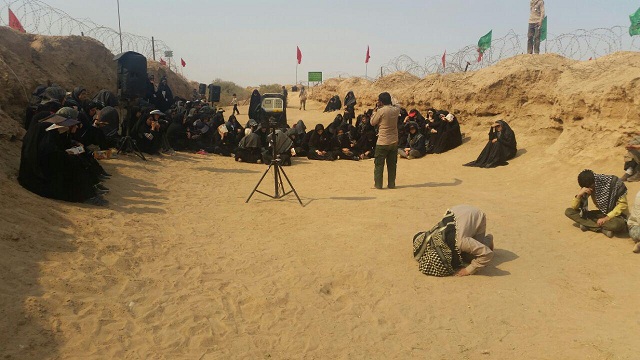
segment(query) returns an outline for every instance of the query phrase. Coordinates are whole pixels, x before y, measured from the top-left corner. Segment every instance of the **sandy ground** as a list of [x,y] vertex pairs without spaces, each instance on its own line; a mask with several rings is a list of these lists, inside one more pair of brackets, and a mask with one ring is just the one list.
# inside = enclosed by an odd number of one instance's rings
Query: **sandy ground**
[[[633,254],[631,239],[580,232],[563,214],[577,189],[576,176],[587,165],[598,172],[620,174],[621,159],[614,157],[596,164],[565,163],[545,154],[545,145],[532,138],[518,138],[520,154],[509,166],[490,170],[460,166],[476,157],[487,139],[485,133],[470,134],[471,140],[452,152],[399,163],[397,190],[372,190],[373,161],[314,162],[299,158],[286,170],[306,205],[302,208],[292,196],[276,202],[258,194],[248,205],[244,202],[266,167],[239,163],[230,158],[184,154],[156,157],[145,163],[130,155],[102,162],[114,177],[109,182],[111,207],[103,209],[45,200],[23,190],[13,181],[3,183],[3,207],[0,214],[0,247],[6,254],[1,285],[4,315],[11,323],[0,336],[0,354],[7,358],[230,359],[373,359],[637,359],[640,329],[639,255]],[[494,262],[475,276],[464,278],[431,278],[419,273],[410,242],[416,232],[429,229],[451,205],[474,204],[488,213],[488,232],[494,234],[496,247]],[[289,108],[289,120],[303,118],[309,127],[320,121],[328,123],[335,114],[320,114],[324,104],[310,103],[308,112]],[[640,186],[630,184],[630,202]],[[246,123],[246,105],[238,119]],[[263,189],[270,191],[271,177]]]

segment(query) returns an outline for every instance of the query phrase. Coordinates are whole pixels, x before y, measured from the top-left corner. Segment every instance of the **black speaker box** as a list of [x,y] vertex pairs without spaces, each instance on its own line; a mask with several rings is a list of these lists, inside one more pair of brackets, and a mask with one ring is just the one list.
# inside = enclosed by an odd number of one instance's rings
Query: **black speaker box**
[[199,94],[201,95],[205,95],[206,93],[206,88],[207,88],[206,84],[200,83],[199,86]]
[[208,86],[209,90],[209,96],[208,101],[211,102],[220,102],[221,88],[220,86],[216,86],[216,85],[211,84]]
[[142,54],[130,51],[117,55],[114,59],[117,63],[117,94],[119,99],[131,99],[144,97],[146,94],[148,78],[147,69],[147,60]]

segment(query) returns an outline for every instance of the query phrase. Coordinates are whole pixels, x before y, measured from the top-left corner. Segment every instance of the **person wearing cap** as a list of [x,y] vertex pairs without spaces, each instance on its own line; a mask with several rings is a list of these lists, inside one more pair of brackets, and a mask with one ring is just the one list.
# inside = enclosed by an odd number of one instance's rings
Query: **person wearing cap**
[[94,145],[98,146],[102,150],[108,150],[109,148],[106,136],[100,128],[107,124],[100,121],[100,116],[99,112],[103,107],[101,103],[93,101],[87,102],[83,108],[79,109],[78,119],[81,123],[81,127],[76,134],[76,140],[84,144],[85,146]]
[[66,91],[58,86],[54,85],[46,88],[42,93],[40,103],[31,111],[27,111],[27,115],[24,126],[27,131],[32,124],[36,123],[60,110],[65,102],[66,98]]
[[624,158],[625,161],[624,166],[624,173],[620,179],[624,182],[635,182],[640,181],[640,140],[640,136],[636,136],[636,137],[629,141],[625,146],[627,153]]
[[407,137],[407,141],[408,147],[403,149],[398,149],[398,153],[401,158],[410,159],[415,159],[420,158],[426,155],[426,139],[424,135],[419,132],[419,127],[418,123],[414,121],[411,121],[408,123],[409,133]]
[[[68,147],[75,147],[81,150],[80,156],[85,168],[92,173],[98,179],[103,176],[107,177],[111,177],[104,169],[93,156],[93,153],[85,151],[85,147],[83,143],[78,140],[78,131],[82,126],[81,122],[78,120],[79,112],[73,108],[65,107],[57,112],[57,114],[78,122],[74,126],[70,128],[68,140]],[[109,190],[104,187],[98,186],[102,190]]]
[[152,155],[158,154],[162,144],[161,142],[160,127],[159,121],[161,117],[165,115],[164,113],[159,110],[152,110],[149,114],[143,121],[139,121],[137,128],[137,145],[142,152]]
[[70,135],[76,131],[79,121],[72,118],[75,110],[70,108],[62,108],[58,114],[54,114],[40,122],[33,125],[24,137],[18,181],[27,190],[44,197],[73,202],[83,202],[91,204],[104,206],[108,203],[99,195],[107,192],[97,188],[99,180],[87,164],[86,155],[73,145]]
[[388,189],[394,189],[396,185],[397,151],[398,137],[398,118],[400,115],[400,109],[396,106],[392,105],[391,95],[387,92],[379,94],[375,111],[370,121],[371,125],[378,128],[378,137],[375,152],[374,185],[376,189],[382,189],[385,161],[387,165],[388,181]]

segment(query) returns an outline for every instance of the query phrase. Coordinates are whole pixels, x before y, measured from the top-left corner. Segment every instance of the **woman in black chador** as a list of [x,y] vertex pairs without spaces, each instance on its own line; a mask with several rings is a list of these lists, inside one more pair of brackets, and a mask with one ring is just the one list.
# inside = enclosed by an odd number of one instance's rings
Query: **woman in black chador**
[[262,150],[260,137],[256,134],[251,131],[250,127],[245,130],[245,135],[240,141],[237,149],[235,155],[235,160],[241,162],[253,163],[257,163],[261,158],[261,154]]
[[440,115],[441,121],[437,129],[437,133],[431,138],[435,140],[429,144],[430,153],[440,154],[456,148],[462,144],[462,137],[459,123],[456,117],[452,113],[441,112]]
[[259,117],[259,110],[261,106],[261,95],[257,89],[254,89],[251,95],[249,109],[249,119],[251,119],[255,120],[260,123],[261,119],[257,118]]
[[341,109],[342,105],[340,98],[337,94],[331,98],[327,104],[327,105],[324,110],[324,112],[331,112],[336,111]]
[[309,143],[309,149],[307,157],[311,160],[326,160],[331,161],[335,160],[337,156],[336,152],[336,148],[332,148],[332,144],[324,127],[322,124],[317,124],[310,138]]
[[517,144],[515,134],[508,124],[504,120],[499,120],[491,126],[489,134],[489,141],[479,156],[475,161],[465,164],[465,166],[470,166],[487,168],[491,168],[503,165],[508,165],[507,161],[515,157],[517,150]]
[[346,96],[344,100],[344,108],[345,106],[344,115],[344,121],[348,123],[349,125],[353,125],[352,123],[356,116],[355,114],[356,98],[353,92],[354,91],[349,91]]

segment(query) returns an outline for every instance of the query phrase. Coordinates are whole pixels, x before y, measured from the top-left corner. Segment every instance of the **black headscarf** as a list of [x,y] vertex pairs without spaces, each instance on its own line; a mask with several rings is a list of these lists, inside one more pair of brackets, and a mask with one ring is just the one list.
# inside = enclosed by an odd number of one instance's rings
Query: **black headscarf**
[[74,89],[72,92],[72,98],[78,105],[83,107],[84,105],[83,101],[80,100],[79,96],[84,92],[86,92],[86,88],[80,86],[75,88]]
[[[323,130],[325,130],[324,125],[318,123],[315,127],[314,131],[313,131],[309,141],[309,148],[312,149],[322,149],[325,141],[326,139],[326,131]],[[317,133],[322,130],[324,132],[321,134]]]
[[331,134],[334,135],[337,133],[338,128],[340,128],[344,123],[343,115],[342,114],[338,114],[334,119],[332,123],[328,126],[326,130]]
[[507,147],[511,149],[517,149],[517,143],[514,131],[510,127],[504,120],[498,120],[497,122],[501,124],[502,129],[497,140]]
[[250,133],[250,134],[243,137],[240,141],[238,145],[239,148],[247,149],[254,148],[261,148],[261,141],[260,136],[253,132]]
[[117,97],[111,92],[107,90],[101,90],[94,96],[93,101],[99,102],[104,106],[108,106],[115,107],[119,105],[119,103]]
[[254,89],[251,95],[249,109],[249,119],[253,119],[254,120],[259,121],[259,110],[261,106],[261,96],[260,92],[256,89]]
[[[501,130],[497,131],[495,127],[491,126],[489,133],[489,139],[485,147],[475,161],[465,164],[465,166],[470,166],[487,168],[491,168],[503,165],[508,165],[507,161],[515,157],[517,150],[517,144],[515,134],[508,124],[502,120],[497,121],[501,126]],[[492,140],[498,140],[494,143]]]
[[[293,142],[290,137],[281,130],[275,130],[276,138],[275,149],[276,147],[276,153],[279,154],[287,152],[293,145]],[[269,134],[267,138],[270,143],[272,134]]]
[[303,136],[306,134],[306,130],[307,128],[303,121],[301,120],[300,120],[294,125],[294,129],[296,130],[298,136]]
[[351,108],[355,107],[356,103],[356,98],[353,92],[354,91],[349,91],[346,96],[344,100],[344,106],[347,107],[351,107]]

